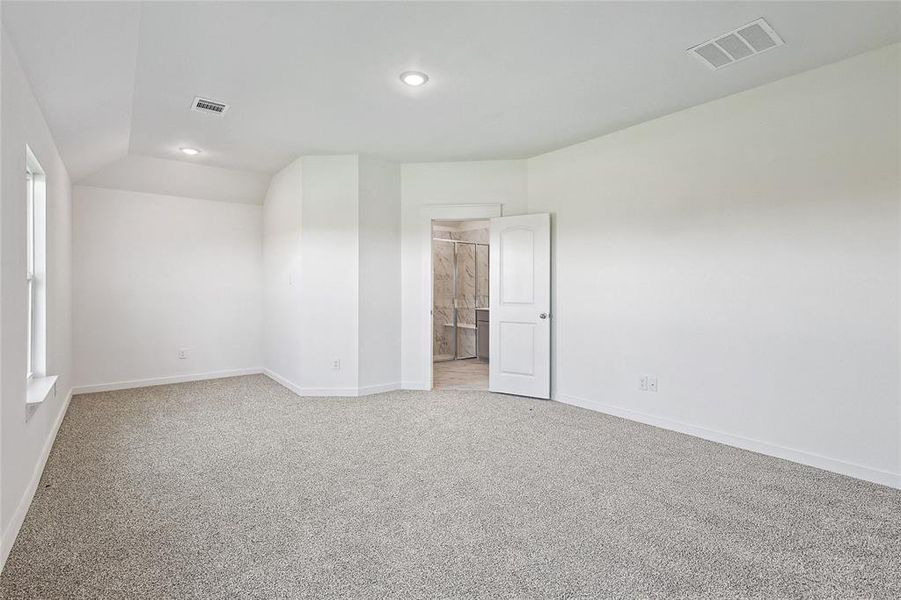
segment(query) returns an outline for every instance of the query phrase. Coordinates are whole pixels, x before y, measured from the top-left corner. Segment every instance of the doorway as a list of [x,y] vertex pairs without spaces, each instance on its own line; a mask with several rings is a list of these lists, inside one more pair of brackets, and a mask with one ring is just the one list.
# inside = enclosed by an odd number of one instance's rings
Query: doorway
[[432,221],[432,349],[433,387],[437,390],[487,390],[489,377],[488,369],[489,357],[489,220]]

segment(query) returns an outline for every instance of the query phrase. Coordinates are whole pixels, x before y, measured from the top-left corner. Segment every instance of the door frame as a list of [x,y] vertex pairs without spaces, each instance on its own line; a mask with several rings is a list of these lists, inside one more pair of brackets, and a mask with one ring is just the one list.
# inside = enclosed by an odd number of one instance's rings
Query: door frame
[[422,296],[425,300],[422,315],[420,331],[421,340],[426,342],[421,345],[428,351],[421,357],[423,370],[425,374],[424,389],[429,390],[433,388],[433,311],[433,273],[432,220],[479,220],[502,216],[502,204],[498,203],[482,204],[426,205],[420,211],[420,247],[424,256],[422,263]]

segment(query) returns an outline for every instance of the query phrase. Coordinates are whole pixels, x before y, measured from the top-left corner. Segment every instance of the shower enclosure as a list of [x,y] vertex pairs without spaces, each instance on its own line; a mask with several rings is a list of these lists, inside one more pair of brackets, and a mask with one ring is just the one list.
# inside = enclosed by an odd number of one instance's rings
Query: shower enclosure
[[433,237],[433,331],[434,335],[433,350],[433,361],[473,358],[477,357],[478,333],[476,321],[476,309],[488,308],[488,244],[474,241]]

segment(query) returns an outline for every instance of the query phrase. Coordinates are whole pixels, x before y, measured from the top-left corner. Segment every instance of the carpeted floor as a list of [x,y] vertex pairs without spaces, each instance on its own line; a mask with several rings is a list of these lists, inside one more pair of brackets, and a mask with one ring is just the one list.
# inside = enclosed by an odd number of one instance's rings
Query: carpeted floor
[[901,598],[901,492],[558,403],[472,392],[396,392],[356,399],[300,398],[261,375],[75,397],[63,424],[30,511],[0,581],[0,598],[23,598],[631,598]]

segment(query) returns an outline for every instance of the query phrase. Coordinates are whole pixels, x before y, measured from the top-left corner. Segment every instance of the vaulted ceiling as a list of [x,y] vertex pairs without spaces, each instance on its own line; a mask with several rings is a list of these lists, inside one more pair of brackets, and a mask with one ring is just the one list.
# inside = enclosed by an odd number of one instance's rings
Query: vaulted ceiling
[[[5,2],[2,6],[3,27],[16,48],[74,181],[85,177],[127,154],[188,161],[212,166],[270,173],[304,154],[368,153],[403,162],[529,157],[901,40],[898,2],[550,2],[546,3],[372,2],[351,3],[223,2]],[[784,46],[717,71],[709,70],[685,52],[687,48],[764,16],[786,42]],[[188,110],[197,94],[231,104],[224,118]],[[432,79],[422,88],[405,87],[397,75],[410,69],[426,71]],[[184,145],[203,149],[202,155],[188,159],[177,150]]]

